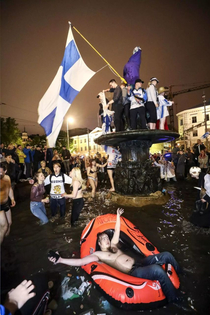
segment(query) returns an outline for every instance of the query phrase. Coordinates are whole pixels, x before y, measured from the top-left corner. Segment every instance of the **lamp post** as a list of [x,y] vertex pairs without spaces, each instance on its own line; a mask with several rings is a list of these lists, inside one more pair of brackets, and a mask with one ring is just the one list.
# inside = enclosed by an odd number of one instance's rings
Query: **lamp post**
[[69,151],[69,132],[68,123],[72,124],[74,121],[75,120],[71,117],[67,118],[67,147]]
[[206,146],[208,149],[208,137],[206,133],[207,133],[207,124],[206,109],[206,100],[205,91],[203,91],[203,96],[202,94],[204,109],[204,121],[205,127],[206,141]]

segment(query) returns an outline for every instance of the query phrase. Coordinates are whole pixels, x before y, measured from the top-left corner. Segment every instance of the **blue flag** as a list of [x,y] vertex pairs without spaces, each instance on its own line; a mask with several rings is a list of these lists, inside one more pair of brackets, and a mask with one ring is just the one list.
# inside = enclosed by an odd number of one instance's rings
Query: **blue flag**
[[70,26],[67,39],[64,55],[62,62],[54,79],[48,89],[39,103],[38,112],[39,115],[38,122],[44,129],[48,140],[49,147],[54,147],[63,122],[65,116],[74,99],[87,82],[91,79],[95,72],[89,69],[84,62],[80,54],[75,42],[72,31]]
[[139,74],[140,69],[141,59],[141,49],[138,49],[138,51],[135,47],[134,52],[135,52],[130,58],[124,67],[123,72],[123,76],[127,83],[133,85],[135,84],[135,80],[140,78],[140,72]]

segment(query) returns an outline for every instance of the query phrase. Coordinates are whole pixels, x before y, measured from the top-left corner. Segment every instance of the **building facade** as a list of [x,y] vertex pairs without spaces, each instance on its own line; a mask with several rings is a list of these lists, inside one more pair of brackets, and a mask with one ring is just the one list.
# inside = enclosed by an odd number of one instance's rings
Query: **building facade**
[[[180,134],[180,138],[177,142],[181,145],[182,145],[186,148],[192,148],[195,143],[197,143],[197,140],[202,138],[206,131],[210,133],[210,103],[209,100],[205,106],[203,105],[205,104],[200,104],[191,108],[187,110],[182,111],[176,114],[178,121],[178,133]],[[206,121],[205,118],[205,113],[206,115]]]
[[94,142],[94,140],[100,136],[101,136],[102,132],[102,129],[98,127],[95,128],[95,129],[88,133],[82,135],[72,136],[73,137],[69,138],[73,140],[73,145],[74,149],[73,154],[78,155],[94,156],[96,153],[100,153],[103,156],[107,155],[106,154],[102,147]]

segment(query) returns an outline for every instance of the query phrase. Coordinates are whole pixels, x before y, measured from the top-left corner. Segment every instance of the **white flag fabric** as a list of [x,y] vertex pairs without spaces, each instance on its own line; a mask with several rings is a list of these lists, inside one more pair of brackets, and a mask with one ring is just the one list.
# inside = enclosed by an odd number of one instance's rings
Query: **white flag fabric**
[[210,133],[208,132],[205,133],[205,134],[201,136],[201,139],[204,139],[208,137]]
[[48,140],[49,147],[54,147],[64,119],[65,115],[72,103],[74,99],[87,82],[91,79],[95,72],[88,68],[84,62],[80,54],[75,42],[72,31],[70,25],[67,40],[64,55],[62,62],[54,79],[46,92],[42,98],[39,103],[38,112],[39,115],[38,122],[45,130],[46,135]]

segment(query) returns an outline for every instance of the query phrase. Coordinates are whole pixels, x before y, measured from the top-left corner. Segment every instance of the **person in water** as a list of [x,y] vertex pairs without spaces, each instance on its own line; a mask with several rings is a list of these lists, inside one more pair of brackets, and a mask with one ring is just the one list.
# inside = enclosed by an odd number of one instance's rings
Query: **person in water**
[[119,240],[120,236],[120,217],[125,210],[118,208],[117,211],[117,216],[114,233],[111,242],[108,236],[105,232],[98,234],[98,244],[100,248],[100,251],[96,251],[92,254],[85,257],[81,259],[67,259],[60,257],[59,253],[54,253],[49,254],[48,259],[55,264],[61,263],[72,266],[82,266],[94,262],[100,261],[109,265],[114,268],[115,268],[124,273],[129,274],[135,277],[152,280],[157,280],[159,281],[164,294],[169,302],[175,301],[177,296],[177,291],[173,285],[167,274],[161,266],[161,265],[170,263],[175,269],[177,273],[181,270],[173,255],[168,252],[160,253],[136,260],[130,256],[122,252],[118,247]]
[[41,172],[37,172],[34,177],[35,178],[35,182],[31,189],[30,200],[30,209],[33,215],[40,219],[40,220],[39,224],[42,225],[46,224],[50,220],[48,220],[44,203],[49,203],[49,198],[47,197],[45,198],[43,197],[45,193],[44,183],[45,177],[43,173]]
[[92,194],[91,192],[92,198],[95,198],[96,190],[96,189],[98,185],[98,181],[97,170],[99,167],[102,168],[106,166],[107,165],[107,161],[105,164],[101,165],[97,163],[95,159],[94,159],[90,161],[90,164],[87,169],[87,173],[88,179],[92,189]]
[[3,241],[4,237],[9,235],[12,222],[12,215],[11,210],[10,208],[15,206],[16,203],[14,198],[14,194],[12,189],[10,177],[6,174],[7,170],[6,163],[4,162],[0,164],[0,215],[0,245]]
[[80,168],[78,167],[74,167],[69,174],[72,179],[72,182],[73,190],[71,194],[65,194],[67,193],[62,194],[62,197],[66,198],[71,198],[73,199],[72,204],[71,225],[71,226],[75,226],[75,222],[78,221],[81,210],[83,209],[84,203],[83,195],[82,190],[82,185],[83,181]]

